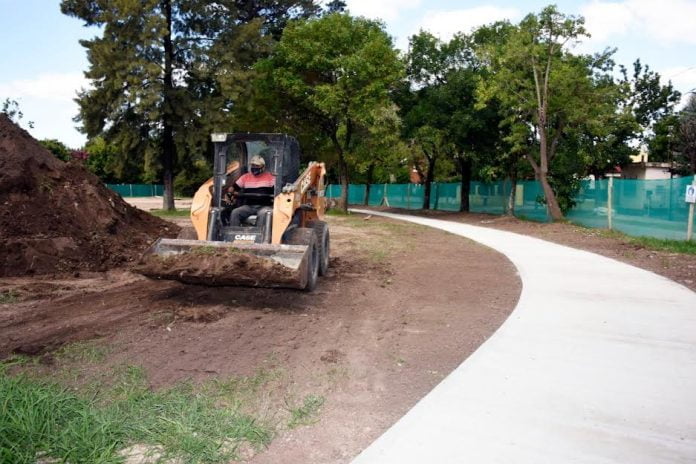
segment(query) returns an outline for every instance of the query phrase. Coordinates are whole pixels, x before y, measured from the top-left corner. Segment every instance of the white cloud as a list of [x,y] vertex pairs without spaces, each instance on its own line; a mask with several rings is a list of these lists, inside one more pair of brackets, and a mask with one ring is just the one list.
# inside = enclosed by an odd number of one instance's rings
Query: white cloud
[[592,35],[592,42],[602,43],[614,36],[621,36],[631,33],[644,35],[664,45],[680,43],[685,44],[696,44],[696,3],[692,0],[662,0],[658,2],[653,0],[625,0],[617,2],[609,2],[598,0],[594,0],[580,8],[580,12],[586,19],[586,27]]
[[42,74],[34,78],[21,79],[5,82],[0,82],[0,97],[20,98],[25,97],[39,98],[48,100],[71,101],[76,97],[76,93],[80,88],[88,86],[88,81],[81,72],[77,73],[60,73]]
[[473,8],[445,11],[430,11],[426,12],[423,19],[419,25],[419,28],[426,30],[444,40],[449,40],[456,32],[469,32],[476,27],[494,22],[498,20],[509,20],[515,22],[522,17],[522,13],[517,8],[503,8],[491,6],[482,6]]
[[402,10],[415,8],[421,5],[421,0],[347,0],[347,6],[351,14],[371,18],[377,18],[386,21],[391,21],[395,20],[399,17]]

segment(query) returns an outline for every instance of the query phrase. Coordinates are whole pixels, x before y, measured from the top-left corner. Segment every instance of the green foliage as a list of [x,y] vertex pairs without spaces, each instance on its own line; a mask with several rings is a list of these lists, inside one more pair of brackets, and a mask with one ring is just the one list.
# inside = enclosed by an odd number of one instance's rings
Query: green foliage
[[290,407],[289,409],[291,416],[287,426],[291,429],[305,425],[311,425],[317,421],[316,415],[318,414],[319,410],[324,403],[325,399],[323,397],[314,395],[307,395],[304,399],[302,405],[295,407]]
[[17,302],[19,300],[19,296],[16,291],[12,290],[8,290],[0,292],[0,304],[9,304]]
[[85,163],[86,168],[96,175],[103,181],[107,183],[137,183],[141,182],[142,167],[136,163],[136,160],[128,156],[122,156],[115,145],[107,143],[104,137],[100,136],[96,136],[88,141],[84,149],[90,154]]
[[236,109],[238,100],[247,92],[254,73],[252,67],[256,60],[269,52],[274,37],[278,38],[289,18],[312,16],[319,8],[310,0],[263,0],[255,2],[210,2],[202,0],[157,0],[102,2],[87,0],[62,0],[61,9],[65,14],[81,19],[87,25],[101,26],[102,36],[80,42],[87,50],[90,66],[86,74],[92,85],[77,96],[80,110],[77,120],[90,139],[100,135],[115,150],[111,155],[126,158],[120,162],[104,162],[107,167],[112,166],[114,174],[129,172],[132,165],[139,168],[141,181],[148,182],[162,179],[165,185],[166,204],[173,208],[173,180],[175,172],[206,153],[210,133],[234,127],[234,116],[231,110]]
[[678,121],[675,145],[677,152],[675,159],[681,172],[690,175],[696,175],[696,94],[691,94],[687,103],[678,116]]
[[630,238],[629,241],[637,245],[650,249],[675,253],[680,253],[696,255],[696,241],[673,240],[652,238],[653,237],[639,237],[635,238]]
[[[0,107],[0,113],[6,114],[10,120],[19,125],[23,119],[24,115],[20,108],[19,103],[15,100],[8,98],[6,98],[2,103]],[[34,121],[27,121],[27,126],[30,128],[34,128]]]
[[188,167],[183,169],[174,179],[174,189],[177,195],[185,197],[192,197],[200,186],[212,176],[212,168],[203,158],[195,161]]
[[42,146],[50,151],[57,158],[61,160],[66,162],[71,160],[70,151],[71,151],[66,145],[59,141],[55,139],[45,139],[38,141]]
[[360,164],[360,154],[367,152],[358,148],[370,134],[369,127],[383,121],[390,125],[389,118],[380,117],[380,108],[390,107],[389,92],[402,75],[403,67],[389,37],[381,23],[363,18],[354,18],[346,14],[332,13],[318,18],[289,24],[271,57],[258,63],[257,68],[263,77],[259,82],[258,95],[263,99],[273,101],[273,112],[277,119],[282,119],[285,125],[309,132],[317,145],[331,146],[336,156],[339,174],[346,185],[350,168]]
[[271,431],[252,417],[239,413],[234,393],[228,397],[218,390],[216,394],[211,390],[204,394],[189,384],[182,384],[169,389],[153,391],[148,388],[142,369],[132,366],[124,366],[113,374],[112,386],[103,385],[94,389],[89,396],[66,389],[55,383],[23,376],[10,376],[4,367],[0,367],[0,397],[4,399],[0,404],[0,462],[33,463],[41,459],[54,459],[74,463],[116,463],[124,461],[118,452],[134,444],[145,445],[165,459],[187,462],[228,462],[235,457],[237,447],[244,442],[258,447],[266,445],[271,439]]

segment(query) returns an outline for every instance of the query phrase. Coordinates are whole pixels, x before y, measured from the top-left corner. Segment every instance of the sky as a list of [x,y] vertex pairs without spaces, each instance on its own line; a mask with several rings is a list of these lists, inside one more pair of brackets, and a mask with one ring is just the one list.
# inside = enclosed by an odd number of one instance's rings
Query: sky
[[[78,90],[89,85],[83,73],[88,67],[86,53],[79,40],[88,39],[99,33],[98,29],[84,27],[81,21],[60,14],[59,0],[0,0],[0,101],[10,98],[18,101],[24,114],[24,125],[34,137],[58,139],[72,148],[79,148],[85,143],[85,136],[79,132],[73,119],[79,110],[74,100]],[[628,67],[638,58],[684,93],[696,89],[696,0],[560,0],[555,3],[562,13],[585,16],[586,26],[592,36],[577,47],[577,52],[586,53],[599,52],[607,47],[616,48],[615,61]],[[409,36],[423,28],[445,40],[458,31],[468,32],[477,26],[504,19],[517,23],[527,14],[539,11],[551,1],[473,0],[347,0],[350,13],[382,20],[398,47],[405,51]],[[34,121],[34,129],[27,128],[26,121]]]

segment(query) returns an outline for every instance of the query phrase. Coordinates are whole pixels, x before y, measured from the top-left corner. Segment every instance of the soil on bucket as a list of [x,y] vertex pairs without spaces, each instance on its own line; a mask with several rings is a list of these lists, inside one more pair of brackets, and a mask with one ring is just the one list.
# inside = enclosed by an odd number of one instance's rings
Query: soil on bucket
[[0,114],[0,276],[17,276],[31,274],[48,274],[81,270],[103,270],[135,259],[158,236],[176,236],[178,227],[130,206],[117,194],[108,189],[100,180],[77,162],[65,163],[56,158],[25,131],[17,126],[5,114]]
[[186,283],[213,286],[240,285],[255,287],[297,287],[299,278],[299,271],[294,271],[269,258],[261,258],[234,248],[217,250],[202,247],[183,254],[165,256],[153,255],[146,255],[133,267],[133,271],[151,278],[171,280],[175,280]]

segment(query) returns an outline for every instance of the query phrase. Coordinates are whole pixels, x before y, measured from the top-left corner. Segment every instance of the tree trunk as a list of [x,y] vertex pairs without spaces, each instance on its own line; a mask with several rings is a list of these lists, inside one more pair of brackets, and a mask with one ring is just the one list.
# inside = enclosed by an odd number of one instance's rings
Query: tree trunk
[[506,210],[505,214],[508,216],[514,216],[515,205],[516,201],[516,194],[517,174],[516,170],[512,170],[510,174],[511,189],[508,197],[508,201]]
[[544,193],[545,198],[549,213],[553,221],[561,220],[563,219],[563,215],[556,198],[555,194],[552,189],[548,181],[547,174],[544,172],[539,172],[539,180],[542,186]]
[[349,187],[348,168],[343,156],[343,153],[339,153],[339,171],[341,186],[341,205],[343,212],[348,213],[348,191]]
[[163,196],[163,210],[175,210],[173,186],[173,164],[175,157],[175,153],[174,134],[172,116],[173,116],[172,102],[173,80],[173,48],[171,36],[172,32],[172,9],[170,0],[162,0],[162,8],[164,12],[167,26],[166,34],[163,38],[164,46],[164,74],[163,78],[164,84],[162,108],[162,123],[163,127],[162,140],[162,154],[163,176],[164,191]]
[[372,183],[375,165],[374,161],[368,167],[366,181],[366,192],[364,201],[364,205],[367,206],[369,205],[370,187]]
[[423,209],[427,210],[431,208],[430,207],[431,185],[434,179],[434,173],[436,161],[436,157],[428,157],[428,170],[426,176],[425,184],[424,189],[424,194]]
[[470,203],[469,198],[472,173],[472,165],[471,160],[459,157],[458,160],[461,179],[461,186],[460,190],[461,194],[460,208],[460,212],[470,212]]

